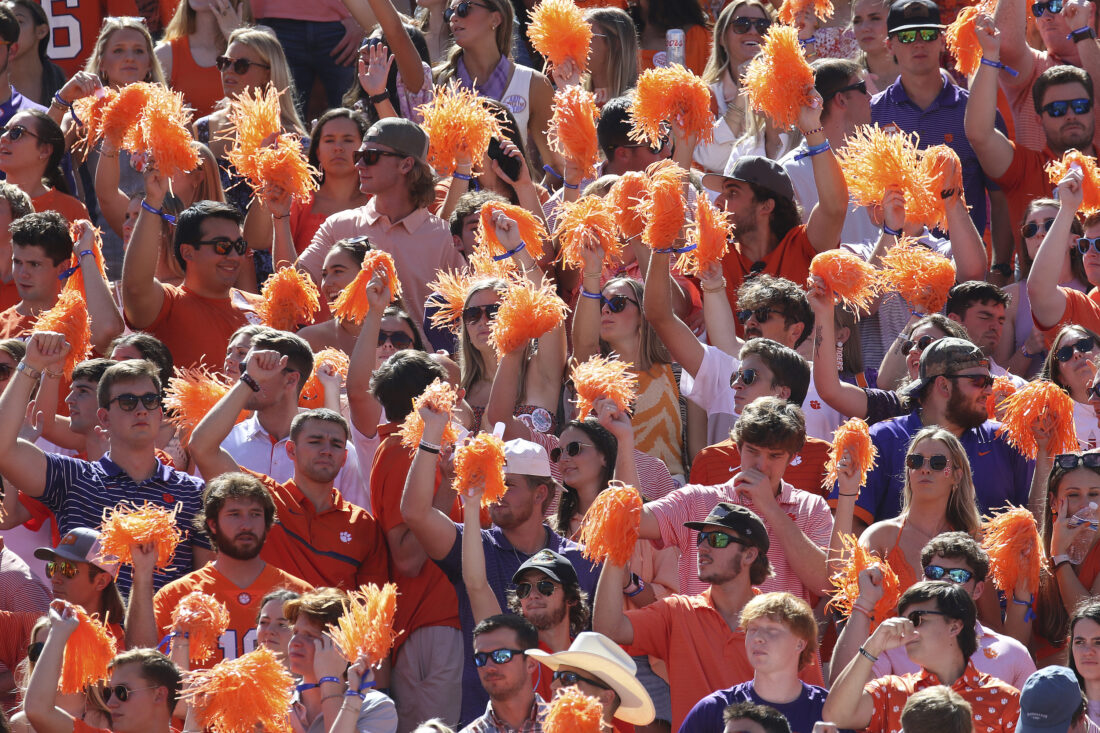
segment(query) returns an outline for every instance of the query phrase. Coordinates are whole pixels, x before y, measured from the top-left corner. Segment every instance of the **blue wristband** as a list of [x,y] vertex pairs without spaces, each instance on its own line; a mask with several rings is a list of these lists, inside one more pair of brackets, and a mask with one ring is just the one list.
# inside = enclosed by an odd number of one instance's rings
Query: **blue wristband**
[[1017,600],[1013,594],[1012,600],[1014,604],[1022,605],[1028,607],[1028,610],[1025,615],[1025,622],[1029,622],[1035,619],[1036,615],[1034,609],[1034,601],[1035,597],[1032,593],[1030,598],[1027,602],[1018,600]]
[[[1074,36],[1084,33],[1088,32],[1093,29],[1087,25],[1072,31],[1066,36],[1067,40],[1074,40]],[[65,102],[60,102],[63,104]]]
[[902,236],[902,230],[897,230],[893,229],[884,223],[882,228],[884,233],[896,237]]
[[807,157],[812,157],[831,149],[830,144],[827,139],[826,141],[818,145],[808,147],[803,151],[795,155],[795,160],[800,160]]
[[344,693],[344,697],[350,697],[354,696],[359,698],[361,700],[365,700],[365,693],[353,690],[349,690]]
[[372,679],[368,679],[370,680],[365,680],[360,684],[359,689],[360,692],[367,689],[376,687],[376,682]]
[[1019,72],[1008,66],[1002,63],[982,58],[980,64],[990,66],[1004,71],[1015,77],[1019,76]]
[[83,127],[83,123],[76,114],[73,103],[65,102],[59,92],[55,92],[54,99],[59,105],[68,108],[69,111],[74,121],[79,127]]
[[474,180],[472,175],[458,173],[457,171],[452,174],[452,178],[461,180],[468,181]]
[[542,167],[544,171],[549,174],[560,180],[564,180],[562,175],[560,174],[548,164],[546,164]]
[[507,251],[500,255],[493,255],[493,261],[500,261],[511,257],[526,247],[526,243],[522,241],[516,248]]
[[581,293],[582,297],[584,297],[596,300],[602,300],[602,293],[595,293],[587,291],[582,288]]
[[579,188],[579,184],[571,184],[563,180],[563,186],[566,188],[575,190]]
[[327,676],[319,678],[318,685],[328,682],[340,684],[344,684],[344,681],[338,677],[332,676]]
[[813,34],[809,38],[802,40],[800,38],[799,42],[800,46],[805,46],[811,44],[816,43],[816,38]]
[[166,213],[161,209],[156,209],[152,207],[143,199],[141,203],[141,208],[148,212],[155,214],[170,224],[176,224],[176,217]]

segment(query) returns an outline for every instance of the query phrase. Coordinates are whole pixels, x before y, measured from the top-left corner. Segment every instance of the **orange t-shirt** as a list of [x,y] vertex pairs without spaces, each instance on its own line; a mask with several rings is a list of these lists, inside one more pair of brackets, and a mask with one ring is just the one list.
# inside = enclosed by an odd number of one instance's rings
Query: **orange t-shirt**
[[198,119],[212,113],[216,104],[223,96],[220,73],[215,66],[203,67],[196,63],[190,49],[189,37],[185,35],[170,42],[171,56],[171,76],[168,84],[172,89],[183,94],[185,101],[195,110],[193,118]]
[[[1033,324],[1044,333],[1045,346],[1049,349],[1060,330],[1065,326],[1073,324],[1082,326],[1093,331],[1100,329],[1100,289],[1093,288],[1087,295],[1071,288],[1059,287],[1066,298],[1066,306],[1062,318],[1055,324],[1049,326],[1038,321],[1033,312],[1032,317]],[[4,315],[0,314],[0,324]]]
[[[397,606],[394,628],[403,630],[395,645],[401,644],[411,632],[422,627],[443,626],[460,629],[456,591],[442,571],[433,561],[427,560],[416,577],[409,577],[399,573],[390,554],[389,575],[397,585],[400,601]],[[399,434],[400,424],[388,423],[378,428],[381,442],[375,454],[370,475],[371,507],[383,535],[405,522],[399,509],[407,475],[411,466],[413,451],[402,446]],[[458,495],[454,494],[450,514],[453,520],[460,521],[461,513]],[[436,491],[440,490],[437,482]]]
[[[686,67],[697,75],[702,75],[709,57],[713,35],[705,26],[694,25],[686,29],[685,36],[684,62]],[[653,67],[667,65],[666,50],[659,50],[641,49],[639,71],[644,71]]]
[[73,718],[73,733],[112,733],[111,729],[101,728],[97,728],[90,726],[82,720]]
[[4,282],[0,281],[0,311],[5,310],[19,303],[21,299],[13,279],[12,281]]
[[31,200],[36,212],[55,211],[59,213],[70,222],[80,219],[89,219],[89,212],[83,203],[78,199],[72,196],[53,189],[48,189],[46,193]]
[[229,615],[229,625],[220,638],[212,656],[202,663],[193,663],[193,668],[208,668],[225,658],[234,659],[256,648],[256,624],[262,598],[275,589],[286,589],[301,593],[314,589],[309,584],[268,563],[252,584],[245,588],[238,587],[217,570],[212,562],[162,587],[154,596],[154,610],[159,636],[163,638],[172,628],[171,612],[183,597],[194,591],[200,591],[216,598],[224,603]]
[[34,324],[37,320],[37,316],[24,316],[17,312],[15,304],[7,309],[0,313],[0,339],[17,338],[22,338],[30,333]]
[[[783,480],[801,490],[824,497],[829,493],[822,485],[826,472],[825,467],[831,445],[827,441],[807,436],[804,446],[792,459],[784,473]],[[700,450],[692,465],[689,483],[710,486],[726,483],[741,465],[739,450],[731,438]]]
[[140,14],[135,0],[41,0],[40,4],[46,14],[51,34],[48,50],[48,57],[63,69],[68,78],[81,69],[94,49],[103,20],[108,16],[136,16]]

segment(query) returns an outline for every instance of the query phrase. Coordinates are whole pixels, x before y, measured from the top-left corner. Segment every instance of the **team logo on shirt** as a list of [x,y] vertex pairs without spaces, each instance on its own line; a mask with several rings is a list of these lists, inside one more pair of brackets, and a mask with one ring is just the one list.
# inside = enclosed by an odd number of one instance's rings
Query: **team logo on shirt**
[[162,493],[162,499],[165,503],[170,504],[175,504],[175,499],[172,495],[167,493]]
[[527,101],[522,95],[508,95],[503,101],[504,103],[515,116],[523,112],[527,106]]
[[340,540],[345,543],[349,543],[352,539],[351,533],[346,531],[340,532]]
[[237,598],[239,604],[243,606],[248,606],[251,602],[252,599],[250,594],[247,592],[240,592]]
[[811,400],[810,405],[812,409],[816,410],[820,410],[821,408],[821,403],[816,400]]

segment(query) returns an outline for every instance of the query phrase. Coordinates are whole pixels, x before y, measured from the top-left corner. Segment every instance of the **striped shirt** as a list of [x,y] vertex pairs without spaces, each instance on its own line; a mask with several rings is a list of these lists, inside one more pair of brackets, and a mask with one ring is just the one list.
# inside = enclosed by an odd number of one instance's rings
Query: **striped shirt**
[[[39,499],[56,515],[61,535],[77,527],[99,528],[105,511],[124,501],[140,506],[146,502],[173,510],[180,504],[176,517],[177,526],[184,532],[186,540],[178,545],[171,565],[153,574],[156,589],[191,572],[193,568],[193,546],[209,549],[211,545],[202,534],[191,530],[194,518],[202,513],[202,498],[203,482],[199,479],[171,468],[158,461],[153,476],[137,483],[118,465],[111,460],[109,451],[104,457],[94,462],[48,453],[44,492]],[[124,563],[120,567],[117,583],[124,596],[128,594],[131,585],[132,567]]]

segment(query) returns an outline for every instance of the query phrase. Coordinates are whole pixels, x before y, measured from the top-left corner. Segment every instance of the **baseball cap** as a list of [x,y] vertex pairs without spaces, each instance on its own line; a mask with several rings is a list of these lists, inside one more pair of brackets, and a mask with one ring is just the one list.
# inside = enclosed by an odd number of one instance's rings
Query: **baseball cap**
[[92,565],[107,573],[113,578],[117,578],[119,570],[119,564],[113,556],[103,557],[99,531],[88,528],[75,528],[66,533],[55,548],[43,547],[36,548],[33,553],[35,558],[48,561],[58,558],[72,562],[84,562]]
[[574,567],[569,559],[550,549],[543,549],[526,560],[517,570],[512,577],[512,583],[518,583],[520,577],[525,571],[533,569],[543,573],[551,579],[564,585],[577,584],[578,580]]
[[991,362],[974,343],[960,338],[948,337],[933,342],[922,352],[919,364],[918,378],[899,391],[907,395],[918,391],[938,376],[955,374],[965,369],[977,367],[989,368]]
[[890,5],[887,21],[887,33],[891,34],[898,31],[925,28],[933,28],[942,29],[940,10],[937,4],[931,0],[897,0]]
[[770,159],[758,156],[731,156],[722,174],[708,174],[703,177],[702,182],[706,188],[716,191],[722,190],[723,179],[732,179],[757,185],[781,197],[793,200],[795,196],[793,185],[790,178],[781,165]]
[[1022,688],[1019,701],[1020,712],[1016,728],[1016,733],[1066,733],[1070,728],[1074,714],[1080,707],[1082,700],[1082,691],[1073,671],[1063,666],[1049,666],[1040,669],[1030,675]]
[[695,530],[703,530],[709,527],[718,527],[736,532],[740,537],[756,546],[765,553],[769,550],[770,542],[766,529],[761,519],[750,509],[744,506],[732,504],[727,502],[719,502],[710,512],[703,521],[684,522],[684,527]]
[[398,153],[415,158],[426,165],[429,146],[429,137],[422,127],[407,119],[391,117],[381,119],[369,128],[363,138],[364,143],[372,142],[386,146]]
[[545,450],[542,446],[534,442],[521,439],[514,439],[506,442],[504,446],[505,458],[505,472],[511,474],[518,474],[530,476],[547,477],[552,475],[549,459]]

